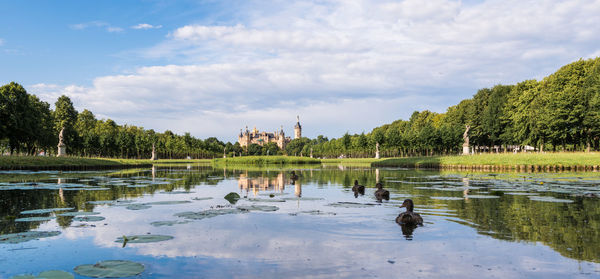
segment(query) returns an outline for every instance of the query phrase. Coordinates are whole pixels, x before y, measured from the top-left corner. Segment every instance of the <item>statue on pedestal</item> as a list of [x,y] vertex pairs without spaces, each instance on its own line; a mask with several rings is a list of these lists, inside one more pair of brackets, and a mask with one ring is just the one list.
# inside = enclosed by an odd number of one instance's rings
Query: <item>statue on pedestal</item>
[[67,155],[66,150],[66,146],[64,142],[64,126],[59,133],[59,137],[58,150],[57,157],[63,157]]
[[380,159],[379,143],[377,141],[376,146],[376,152],[375,157],[376,159]]
[[152,155],[150,160],[157,160],[158,158],[156,154],[155,148],[155,144],[153,142],[152,149]]
[[468,125],[466,125],[466,129],[463,135],[464,142],[463,145],[463,155],[468,155],[470,154],[469,137],[468,133],[470,129],[470,126]]

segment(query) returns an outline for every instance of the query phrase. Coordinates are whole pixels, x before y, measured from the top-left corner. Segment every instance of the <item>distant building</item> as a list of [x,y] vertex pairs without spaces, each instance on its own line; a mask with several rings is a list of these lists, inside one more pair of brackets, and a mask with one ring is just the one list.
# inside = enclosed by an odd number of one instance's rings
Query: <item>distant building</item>
[[[241,128],[239,136],[238,137],[238,141],[241,147],[247,147],[251,144],[257,144],[263,146],[268,143],[272,142],[277,144],[280,149],[285,149],[286,145],[291,141],[291,137],[286,137],[282,126],[280,130],[276,130],[276,131],[272,133],[266,132],[261,132],[256,129],[256,127],[251,131],[249,131],[247,126],[244,132]],[[298,120],[294,128],[294,132],[295,138],[301,138],[301,126],[299,122],[299,116]]]

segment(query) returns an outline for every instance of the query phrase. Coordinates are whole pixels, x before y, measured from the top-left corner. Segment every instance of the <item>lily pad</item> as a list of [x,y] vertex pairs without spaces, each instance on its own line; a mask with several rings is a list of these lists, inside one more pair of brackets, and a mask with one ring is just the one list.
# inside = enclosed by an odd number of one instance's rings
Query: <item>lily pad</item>
[[288,195],[288,193],[262,193],[258,195],[262,196],[281,196]]
[[73,218],[74,221],[87,222],[95,222],[105,220],[105,217],[99,216],[78,216]]
[[249,211],[262,211],[266,212],[273,211],[277,211],[279,208],[275,206],[259,205],[248,205],[246,206],[237,206],[237,209]]
[[173,239],[174,237],[173,236],[163,235],[132,235],[130,236],[120,237],[114,242],[122,243],[124,242],[124,238],[127,243],[147,243],[164,241]]
[[503,194],[509,195],[524,196],[534,195],[538,195],[538,193],[521,192],[507,192]]
[[335,203],[327,204],[327,206],[337,207],[348,208],[362,208],[371,207],[376,205],[378,204],[364,203],[366,204],[361,203],[349,202],[339,202]]
[[133,210],[140,210],[147,209],[151,208],[151,206],[146,204],[131,204],[127,206],[126,209]]
[[155,202],[143,203],[146,205],[165,205],[180,204],[191,203],[191,201],[157,201],[159,202]]
[[269,199],[263,198],[251,198],[247,200],[251,202],[285,202],[285,200],[284,199],[280,199],[270,198]]
[[234,204],[240,199],[240,195],[234,192],[231,192],[224,197],[224,198],[232,204]]
[[58,231],[29,231],[27,232],[17,233],[0,235],[0,243],[9,243],[14,244],[28,241],[41,238],[57,236],[61,233]]
[[236,208],[226,208],[224,209],[213,209],[196,212],[188,212],[176,213],[175,216],[180,217],[182,217],[188,219],[199,220],[207,218],[210,218],[222,215],[231,214],[241,213],[242,211]]
[[450,197],[434,196],[429,197],[432,199],[441,200],[462,200],[465,198],[461,197]]
[[156,227],[165,226],[172,226],[178,224],[185,224],[191,222],[189,221],[154,221],[156,222],[151,222],[150,224]]
[[196,192],[190,191],[171,191],[169,192],[160,192],[163,194],[187,194],[194,193]]
[[284,198],[282,199],[287,201],[290,200],[302,200],[309,201],[324,200],[324,198],[308,197],[286,197],[288,198]]
[[97,215],[101,213],[97,212],[86,212],[82,211],[80,212],[68,212],[60,214],[57,215],[60,216],[82,216],[93,215]]
[[125,187],[130,188],[144,188],[150,186],[148,185],[128,185]]
[[476,199],[494,199],[499,198],[499,196],[489,195],[466,195],[465,198]]
[[311,210],[307,211],[301,211],[297,213],[291,213],[289,214],[294,216],[300,213],[304,214],[315,215],[337,215],[337,213],[333,212],[328,212],[317,210]]
[[137,275],[143,272],[145,269],[144,265],[134,262],[122,260],[109,260],[105,261],[102,261],[92,265],[92,264],[81,265],[74,268],[74,271],[78,274],[83,276],[99,278],[109,278],[128,277]]
[[530,200],[535,201],[547,202],[564,203],[573,203],[573,201],[572,200],[564,199],[560,199],[549,196],[528,196]]
[[211,197],[195,197],[191,199],[194,200],[199,201],[206,200],[214,199]]
[[18,218],[13,221],[18,222],[27,222],[44,221],[48,221],[53,219],[56,217],[28,217],[26,218]]
[[57,211],[61,211],[72,210],[75,208],[50,208],[48,209],[42,209],[28,210],[20,212],[22,214],[42,214],[49,213]]
[[71,273],[59,270],[51,270],[42,272],[37,276],[36,276],[29,274],[19,275],[10,277],[10,279],[73,279],[74,277]]

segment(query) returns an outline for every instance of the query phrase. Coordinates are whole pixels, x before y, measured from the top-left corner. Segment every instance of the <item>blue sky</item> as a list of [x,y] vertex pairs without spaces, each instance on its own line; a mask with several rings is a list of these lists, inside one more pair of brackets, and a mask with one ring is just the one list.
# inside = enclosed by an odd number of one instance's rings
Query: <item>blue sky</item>
[[320,134],[337,138],[347,131],[351,133],[369,132],[372,128],[401,118],[406,120],[413,111],[427,109],[440,112],[475,93],[478,88],[542,78],[573,60],[600,57],[600,0],[546,1],[487,0],[475,1],[429,0],[321,1],[2,1],[3,15],[0,20],[0,83],[15,81],[23,84],[28,91],[53,104],[62,93],[72,98],[78,110],[89,109],[100,118],[110,118],[121,124],[130,124],[162,131],[169,129],[177,133],[189,132],[200,138],[215,136],[225,141],[235,141],[240,128],[248,126],[271,132],[283,125],[288,134],[292,133],[296,115],[300,115],[305,137],[315,137]]

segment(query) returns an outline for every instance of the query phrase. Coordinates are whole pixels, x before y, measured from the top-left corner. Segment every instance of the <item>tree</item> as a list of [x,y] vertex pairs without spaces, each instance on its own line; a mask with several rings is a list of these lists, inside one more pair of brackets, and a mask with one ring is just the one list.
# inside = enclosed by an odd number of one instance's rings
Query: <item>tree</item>
[[56,138],[63,127],[64,129],[64,142],[67,146],[67,151],[71,152],[78,147],[78,136],[75,130],[75,125],[77,118],[78,113],[74,107],[69,97],[63,95],[58,98],[55,104],[54,119],[55,125]]

